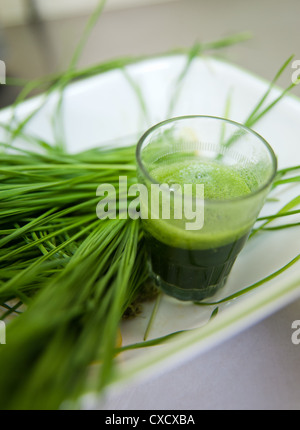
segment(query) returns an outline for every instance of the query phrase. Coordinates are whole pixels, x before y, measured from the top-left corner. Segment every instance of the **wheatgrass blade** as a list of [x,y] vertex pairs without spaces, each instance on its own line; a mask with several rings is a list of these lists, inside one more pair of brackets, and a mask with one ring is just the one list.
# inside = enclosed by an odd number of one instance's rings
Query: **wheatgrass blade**
[[267,220],[257,227],[253,229],[249,237],[250,238],[254,236],[258,232],[266,227],[275,217],[277,218],[291,212],[291,209],[300,205],[300,195],[296,195],[298,196],[294,197],[287,203],[275,214],[267,219]]

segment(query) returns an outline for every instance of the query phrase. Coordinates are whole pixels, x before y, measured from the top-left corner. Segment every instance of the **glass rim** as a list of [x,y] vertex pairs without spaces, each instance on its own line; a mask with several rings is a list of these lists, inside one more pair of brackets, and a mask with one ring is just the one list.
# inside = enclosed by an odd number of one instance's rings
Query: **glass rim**
[[179,116],[170,118],[162,121],[152,126],[145,132],[143,134],[138,141],[136,149],[136,159],[138,166],[146,178],[153,184],[161,184],[149,174],[141,158],[141,152],[142,146],[146,138],[154,131],[162,126],[178,121],[189,119],[210,119],[228,123],[238,128],[243,129],[261,141],[268,151],[271,156],[272,164],[272,173],[267,181],[253,192],[245,195],[227,199],[209,199],[205,198],[205,201],[217,202],[219,203],[241,201],[252,197],[260,193],[268,187],[270,186],[274,179],[277,172],[277,159],[273,149],[269,143],[257,132],[242,124],[235,121],[220,117],[207,115],[187,115],[183,116]]

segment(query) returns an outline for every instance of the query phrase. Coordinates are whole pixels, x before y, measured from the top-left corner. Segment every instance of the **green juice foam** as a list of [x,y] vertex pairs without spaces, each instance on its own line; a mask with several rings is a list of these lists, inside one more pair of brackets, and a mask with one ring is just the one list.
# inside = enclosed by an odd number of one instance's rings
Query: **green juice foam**
[[177,184],[181,185],[188,184],[204,184],[205,192],[205,198],[208,199],[221,200],[230,199],[243,196],[251,193],[251,189],[242,176],[241,172],[232,167],[215,162],[206,162],[194,160],[184,160],[158,167],[151,171],[151,176],[160,183],[167,183],[168,185]]

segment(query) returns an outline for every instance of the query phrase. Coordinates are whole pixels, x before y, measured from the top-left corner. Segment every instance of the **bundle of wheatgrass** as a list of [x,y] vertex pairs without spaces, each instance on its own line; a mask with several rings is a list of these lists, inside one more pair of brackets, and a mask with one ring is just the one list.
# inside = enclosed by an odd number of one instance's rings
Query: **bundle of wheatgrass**
[[[73,56],[68,70],[63,75],[51,76],[25,84],[13,107],[17,107],[33,90],[47,89],[40,106],[19,123],[13,113],[10,124],[0,124],[6,130],[7,140],[0,143],[1,156],[0,179],[0,306],[4,309],[0,319],[7,321],[7,344],[0,347],[0,409],[55,409],[66,405],[65,401],[76,400],[87,388],[87,378],[91,364],[97,362],[93,375],[93,389],[103,390],[113,377],[115,353],[120,350],[118,327],[125,310],[143,291],[147,275],[143,237],[138,220],[98,220],[95,209],[98,202],[96,190],[100,183],[112,183],[117,189],[119,176],[128,176],[128,188],[135,180],[135,145],[124,147],[97,148],[76,154],[69,154],[64,148],[63,135],[59,134],[63,91],[69,82],[131,63],[137,59],[119,59],[82,70],[76,70],[76,63],[88,34],[102,10],[105,1],[101,1],[88,23],[80,43]],[[56,141],[54,145],[28,135],[25,128],[54,90],[61,93],[53,122]],[[219,49],[244,39],[244,35],[202,45],[198,43],[187,55],[186,64],[179,77],[170,106],[170,113],[175,103],[179,88],[194,58],[208,49]],[[263,107],[265,99],[288,63],[287,61],[277,74],[269,89],[249,116],[246,125],[251,126],[270,110],[285,94],[287,89],[267,107]],[[24,145],[15,145],[15,138],[31,143],[31,151]],[[279,216],[290,213],[296,202],[292,202]],[[278,185],[290,171],[281,171]],[[141,345],[148,346],[165,340],[158,339]],[[24,84],[14,79],[13,84]],[[132,81],[134,91],[138,90]],[[260,228],[267,228],[265,222]]]
[[0,408],[58,408],[64,400],[82,392],[90,363],[100,360],[99,390],[109,379],[113,358],[118,336],[118,326],[123,313],[136,296],[137,292],[147,277],[143,243],[138,222],[122,220],[99,220],[95,213],[96,204],[95,189],[103,181],[113,184],[120,173],[135,181],[134,149],[129,147],[109,150],[96,149],[88,152],[65,157],[53,147],[42,155],[19,150],[19,154],[2,153],[1,181],[0,244],[0,304],[6,311],[2,318],[19,311],[21,304],[24,312],[7,325],[7,344],[0,350],[0,363],[5,372],[0,372]]

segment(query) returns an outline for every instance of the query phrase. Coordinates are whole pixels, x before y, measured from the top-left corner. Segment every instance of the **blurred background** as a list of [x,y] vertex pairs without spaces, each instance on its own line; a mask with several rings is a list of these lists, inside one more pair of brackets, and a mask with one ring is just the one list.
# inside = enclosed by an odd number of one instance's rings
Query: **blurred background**
[[[299,30],[300,0],[297,0],[217,0],[108,0],[104,12],[92,32],[79,63],[79,67],[93,64],[124,55],[145,55],[165,52],[180,47],[190,47],[197,41],[206,42],[218,39],[240,32],[250,32],[252,36],[250,40],[229,48],[223,52],[229,60],[267,79],[272,79],[278,69],[291,54],[295,54],[295,59],[300,59]],[[6,63],[7,76],[31,79],[55,72],[63,71],[67,66],[81,35],[89,15],[97,4],[98,0],[0,0],[0,59]],[[14,100],[17,89],[1,85],[0,107],[6,106]],[[279,83],[282,87],[290,84],[293,70],[289,70]],[[292,91],[300,96],[300,85]]]

